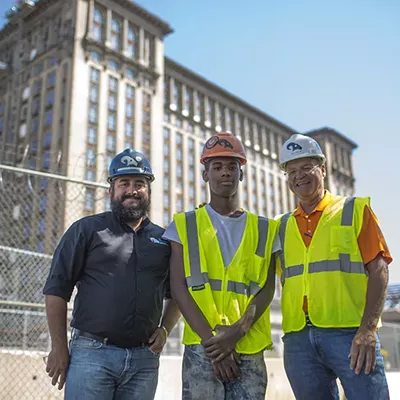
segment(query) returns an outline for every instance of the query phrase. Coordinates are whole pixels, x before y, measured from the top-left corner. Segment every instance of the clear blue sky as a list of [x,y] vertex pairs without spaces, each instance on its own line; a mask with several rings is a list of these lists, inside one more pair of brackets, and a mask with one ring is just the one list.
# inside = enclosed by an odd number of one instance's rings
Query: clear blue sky
[[[371,197],[372,206],[378,217],[395,261],[392,265],[390,281],[400,283],[399,236],[395,228],[400,226],[399,212],[391,205],[397,205],[400,193],[400,0],[338,0],[334,1],[308,0],[255,0],[244,2],[237,0],[200,1],[176,0],[142,0],[137,2],[170,23],[176,32],[166,39],[166,54],[172,58],[301,132],[324,126],[334,127],[360,144],[354,155],[357,195]],[[14,3],[9,0],[1,0],[0,15]]]

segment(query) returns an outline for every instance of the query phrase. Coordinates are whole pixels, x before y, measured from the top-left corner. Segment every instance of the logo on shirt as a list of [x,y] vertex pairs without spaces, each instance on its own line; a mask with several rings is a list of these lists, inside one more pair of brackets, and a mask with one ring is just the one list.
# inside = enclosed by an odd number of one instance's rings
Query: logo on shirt
[[299,145],[299,144],[292,142],[287,145],[287,149],[293,152],[297,151],[301,151],[302,150],[302,146]]
[[150,239],[153,243],[167,246],[169,245],[168,241],[166,241],[160,238],[155,238],[151,237]]
[[121,158],[121,163],[126,164],[128,166],[132,165],[137,166],[138,164],[138,162],[136,160],[129,156],[125,156]]

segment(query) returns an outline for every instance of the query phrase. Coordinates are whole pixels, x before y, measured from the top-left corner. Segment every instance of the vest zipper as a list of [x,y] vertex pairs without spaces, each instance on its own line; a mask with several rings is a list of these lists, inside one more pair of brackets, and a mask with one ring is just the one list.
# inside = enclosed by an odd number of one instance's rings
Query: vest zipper
[[222,323],[223,325],[227,325],[227,321],[225,309],[225,299],[226,287],[226,283],[227,269],[224,265],[224,273],[222,283]]
[[307,280],[308,274],[309,255],[309,247],[307,247],[306,250],[305,258],[304,263],[304,276],[303,274],[304,280],[304,291],[305,293],[303,297],[306,296],[308,301],[309,288],[308,285],[308,278]]

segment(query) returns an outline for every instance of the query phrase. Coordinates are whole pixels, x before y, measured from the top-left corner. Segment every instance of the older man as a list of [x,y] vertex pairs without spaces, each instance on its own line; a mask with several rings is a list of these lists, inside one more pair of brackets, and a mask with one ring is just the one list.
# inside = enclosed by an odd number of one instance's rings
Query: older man
[[324,185],[326,159],[318,143],[308,136],[294,135],[283,145],[280,156],[280,166],[286,173],[290,189],[299,199],[298,209],[280,217],[280,236],[283,251],[280,257],[280,266],[282,286],[282,306],[284,338],[284,362],[286,372],[297,400],[322,399],[339,399],[336,378],[340,379],[348,400],[387,400],[389,396],[377,331],[386,295],[388,279],[388,265],[392,259],[374,213],[370,207],[369,198],[335,196],[325,190]]

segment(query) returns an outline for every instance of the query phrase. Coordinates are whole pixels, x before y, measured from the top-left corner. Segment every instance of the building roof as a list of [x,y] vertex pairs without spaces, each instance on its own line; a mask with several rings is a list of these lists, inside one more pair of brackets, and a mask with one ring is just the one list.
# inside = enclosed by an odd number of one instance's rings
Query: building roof
[[[164,36],[174,32],[172,27],[166,22],[154,14],[151,13],[137,4],[130,0],[113,0],[118,4],[124,7],[153,25],[159,28]],[[33,12],[36,12],[42,10],[52,3],[60,0],[36,0],[35,3]],[[10,20],[3,28],[0,32],[0,39],[6,36],[12,31],[13,27]]]
[[145,20],[161,29],[164,36],[165,36],[174,32],[172,28],[168,23],[157,16],[155,14],[151,13],[137,4],[130,0],[113,0],[117,3],[131,11],[141,17]]
[[350,145],[353,150],[359,147],[358,146],[354,141],[353,141],[343,134],[337,130],[329,127],[322,127],[317,129],[316,129],[303,133],[306,135],[314,136],[320,133],[326,135],[335,135],[339,137],[343,140]]
[[207,88],[211,91],[219,93],[222,97],[226,97],[231,101],[251,111],[256,114],[262,119],[267,120],[273,124],[279,126],[285,131],[290,134],[298,133],[297,131],[280,121],[274,118],[263,111],[257,108],[246,102],[242,99],[233,94],[227,90],[217,85],[200,75],[185,67],[177,62],[173,60],[168,57],[165,57],[165,67],[167,71],[169,69],[178,72],[192,80],[196,81],[200,85]]

